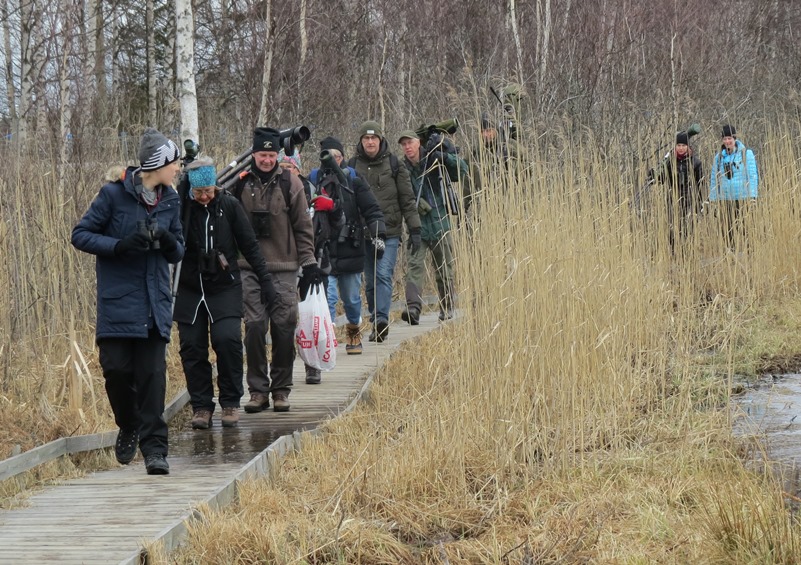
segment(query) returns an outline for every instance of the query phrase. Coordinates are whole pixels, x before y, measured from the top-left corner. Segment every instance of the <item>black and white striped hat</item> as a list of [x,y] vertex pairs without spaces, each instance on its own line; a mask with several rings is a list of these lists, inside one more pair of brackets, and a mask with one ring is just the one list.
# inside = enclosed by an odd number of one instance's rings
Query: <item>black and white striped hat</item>
[[142,171],[153,171],[161,168],[177,160],[180,156],[180,152],[176,144],[154,128],[147,128],[143,134],[140,144],[139,153],[139,158]]

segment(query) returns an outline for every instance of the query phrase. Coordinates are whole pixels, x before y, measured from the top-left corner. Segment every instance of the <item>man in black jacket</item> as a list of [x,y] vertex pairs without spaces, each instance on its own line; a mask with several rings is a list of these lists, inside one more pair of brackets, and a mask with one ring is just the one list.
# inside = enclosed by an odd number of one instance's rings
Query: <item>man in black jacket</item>
[[344,167],[344,148],[341,142],[332,136],[321,140],[321,167],[311,172],[310,179],[316,186],[316,193],[312,201],[316,216],[327,216],[330,234],[327,245],[331,268],[330,276],[336,280],[340,297],[343,303],[347,320],[346,329],[346,354],[361,354],[363,348],[361,340],[361,275],[364,270],[366,242],[364,236],[365,225],[369,239],[379,261],[383,255],[386,235],[384,216],[375,197],[366,184],[351,167]]
[[193,410],[192,427],[196,429],[209,429],[214,410],[212,372],[208,356],[209,336],[217,358],[219,401],[222,411],[221,423],[225,428],[238,424],[240,400],[243,394],[243,358],[241,338],[241,322],[243,315],[242,286],[237,258],[240,251],[261,282],[261,301],[268,309],[275,299],[275,289],[252,227],[243,209],[235,197],[220,190],[216,185],[216,169],[210,160],[197,160],[186,168],[190,191],[184,197],[182,213],[186,252],[183,260],[173,318],[178,324],[181,359]]

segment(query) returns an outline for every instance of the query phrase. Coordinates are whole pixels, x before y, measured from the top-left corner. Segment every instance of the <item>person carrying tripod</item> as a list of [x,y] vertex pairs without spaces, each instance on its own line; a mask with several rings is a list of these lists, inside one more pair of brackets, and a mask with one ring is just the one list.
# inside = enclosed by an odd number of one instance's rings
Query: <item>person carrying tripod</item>
[[422,227],[421,235],[422,245],[409,256],[406,284],[406,308],[402,314],[402,319],[412,325],[418,325],[422,306],[421,290],[425,279],[425,260],[430,251],[434,266],[440,308],[439,319],[444,321],[452,318],[454,306],[453,251],[450,215],[459,212],[450,182],[467,181],[468,164],[458,156],[452,143],[438,133],[431,134],[424,149],[421,145],[421,140],[414,130],[406,130],[400,134],[398,141],[404,153],[404,163],[410,174]]

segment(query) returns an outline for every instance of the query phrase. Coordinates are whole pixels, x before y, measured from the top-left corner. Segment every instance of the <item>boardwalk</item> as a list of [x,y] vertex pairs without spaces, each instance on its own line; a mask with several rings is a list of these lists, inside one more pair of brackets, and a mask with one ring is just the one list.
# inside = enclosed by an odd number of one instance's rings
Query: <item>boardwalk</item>
[[270,411],[252,415],[242,414],[238,428],[222,430],[216,412],[213,430],[196,432],[189,430],[170,436],[170,476],[147,477],[140,456],[129,466],[97,473],[48,488],[31,497],[29,507],[0,513],[0,564],[85,563],[107,563],[136,562],[142,541],[156,539],[191,515],[192,505],[210,500],[216,493],[230,485],[248,463],[254,468],[254,459],[279,437],[297,430],[309,429],[346,408],[369,377],[403,341],[437,327],[436,315],[425,315],[416,328],[400,323],[391,325],[389,343],[378,345],[365,342],[365,352],[360,356],[347,356],[341,343],[338,352],[338,364],[335,371],[323,374],[323,384],[305,385],[302,362],[296,361],[291,412],[282,415]]

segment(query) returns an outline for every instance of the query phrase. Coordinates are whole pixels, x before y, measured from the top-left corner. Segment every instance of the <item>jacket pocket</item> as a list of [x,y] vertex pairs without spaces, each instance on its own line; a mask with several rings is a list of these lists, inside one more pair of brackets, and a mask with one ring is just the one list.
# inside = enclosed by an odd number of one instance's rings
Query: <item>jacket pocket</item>
[[113,324],[128,323],[135,323],[146,319],[147,313],[143,311],[145,304],[144,296],[145,292],[143,288],[127,286],[123,286],[104,290],[100,296],[100,303],[98,307],[100,315],[105,322]]

